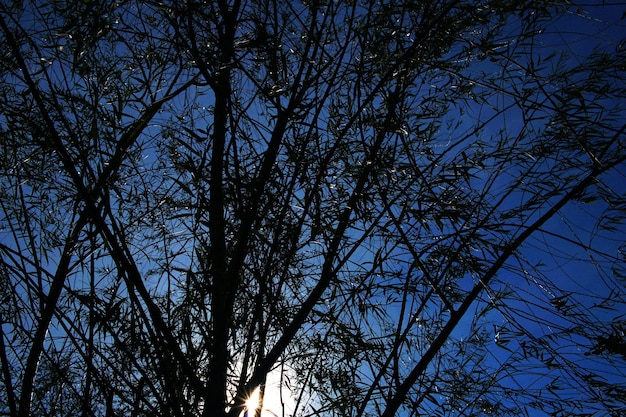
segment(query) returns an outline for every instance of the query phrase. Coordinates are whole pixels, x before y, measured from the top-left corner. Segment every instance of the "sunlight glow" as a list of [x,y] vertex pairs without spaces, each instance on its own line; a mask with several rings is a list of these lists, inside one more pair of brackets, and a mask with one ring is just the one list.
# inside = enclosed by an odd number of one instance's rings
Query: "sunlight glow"
[[260,391],[260,387],[256,387],[255,389],[250,395],[246,401],[245,406],[247,413],[248,417],[254,417],[256,409],[260,407],[259,401]]
[[257,386],[245,399],[243,406],[238,417],[254,417],[257,410],[260,411],[260,417],[276,417],[288,415],[296,415],[296,399],[291,389],[286,386],[284,379],[288,380],[295,379],[294,373],[283,364],[279,367],[269,372],[266,378],[265,386],[261,394],[261,387]]

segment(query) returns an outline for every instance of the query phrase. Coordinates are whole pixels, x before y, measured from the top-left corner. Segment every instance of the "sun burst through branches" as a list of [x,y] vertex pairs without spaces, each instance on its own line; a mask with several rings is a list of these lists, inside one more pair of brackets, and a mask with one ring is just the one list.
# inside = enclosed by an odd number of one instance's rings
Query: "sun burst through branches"
[[260,387],[256,387],[246,400],[245,405],[244,417],[255,417],[256,411],[260,406]]

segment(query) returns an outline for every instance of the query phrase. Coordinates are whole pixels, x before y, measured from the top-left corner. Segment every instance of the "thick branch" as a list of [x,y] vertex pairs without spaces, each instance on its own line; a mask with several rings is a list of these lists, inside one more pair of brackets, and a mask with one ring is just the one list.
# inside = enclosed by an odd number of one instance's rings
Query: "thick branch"
[[518,235],[503,251],[483,277],[477,282],[456,311],[452,312],[450,319],[404,381],[398,388],[395,394],[388,402],[385,410],[381,417],[392,417],[396,415],[398,410],[405,400],[409,391],[423,374],[430,363],[442,348],[453,331],[483,290],[487,289],[488,283],[499,271],[504,264],[529,237],[538,230],[567,204],[578,196],[586,189],[594,183],[599,175],[626,160],[625,156],[605,166],[596,168],[576,185],[528,228]]

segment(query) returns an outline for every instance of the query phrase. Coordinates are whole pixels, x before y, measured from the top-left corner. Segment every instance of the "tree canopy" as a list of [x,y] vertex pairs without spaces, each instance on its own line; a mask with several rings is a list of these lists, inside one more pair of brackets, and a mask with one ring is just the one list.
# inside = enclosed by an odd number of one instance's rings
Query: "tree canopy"
[[251,396],[260,398],[257,414],[285,416],[518,416],[623,415],[626,409],[626,272],[625,264],[626,90],[625,3],[515,0],[187,1],[119,0],[47,1],[4,1],[0,7],[0,320],[0,416],[240,416]]

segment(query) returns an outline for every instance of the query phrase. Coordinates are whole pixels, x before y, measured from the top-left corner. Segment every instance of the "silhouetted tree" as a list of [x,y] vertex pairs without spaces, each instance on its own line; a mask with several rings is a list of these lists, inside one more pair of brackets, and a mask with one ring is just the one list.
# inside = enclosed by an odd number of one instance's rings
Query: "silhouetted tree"
[[[256,387],[273,414],[302,416],[429,415],[622,415],[626,398],[624,365],[625,327],[624,213],[626,58],[621,5],[586,6],[557,1],[488,0],[388,1],[171,1],[101,0],[5,2],[0,7],[0,103],[0,360],[2,364],[0,414],[12,416],[238,416]],[[280,391],[282,403],[268,403]]]

